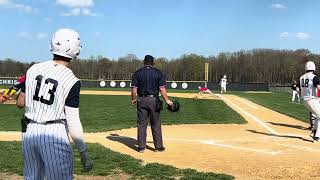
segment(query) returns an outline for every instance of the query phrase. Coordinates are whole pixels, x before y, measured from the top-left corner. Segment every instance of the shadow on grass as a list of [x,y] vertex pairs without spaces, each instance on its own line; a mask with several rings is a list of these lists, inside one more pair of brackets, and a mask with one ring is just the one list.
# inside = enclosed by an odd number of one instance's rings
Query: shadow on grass
[[[116,141],[123,144],[132,149],[136,151],[138,151],[138,144],[136,139],[130,137],[124,136],[120,136],[117,134],[109,134],[111,135],[106,137],[106,138],[112,141]],[[146,149],[154,151],[155,149],[147,145],[146,148]]]
[[302,137],[297,136],[285,135],[279,135],[268,133],[263,132],[259,132],[255,130],[246,130],[253,133],[265,135],[270,136],[276,137],[289,138],[298,139],[309,142],[313,142],[312,140],[306,139]]
[[298,129],[303,130],[308,130],[310,129],[299,125],[294,125],[279,123],[271,122],[267,122],[273,125],[286,127]]

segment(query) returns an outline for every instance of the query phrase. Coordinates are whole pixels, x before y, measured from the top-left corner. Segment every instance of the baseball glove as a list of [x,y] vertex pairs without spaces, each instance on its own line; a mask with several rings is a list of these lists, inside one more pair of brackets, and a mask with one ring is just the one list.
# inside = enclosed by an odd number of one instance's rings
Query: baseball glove
[[168,105],[167,108],[169,111],[174,112],[178,112],[180,108],[180,103],[177,101],[173,101],[173,105],[172,106]]

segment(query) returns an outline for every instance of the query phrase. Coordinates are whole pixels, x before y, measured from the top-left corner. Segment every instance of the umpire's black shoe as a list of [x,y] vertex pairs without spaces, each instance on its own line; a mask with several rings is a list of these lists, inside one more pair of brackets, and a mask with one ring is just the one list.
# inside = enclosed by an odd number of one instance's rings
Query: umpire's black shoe
[[159,148],[157,148],[156,147],[155,152],[161,152],[165,151],[165,148],[163,147]]
[[140,148],[139,146],[138,151],[140,153],[144,153],[145,149],[146,148]]

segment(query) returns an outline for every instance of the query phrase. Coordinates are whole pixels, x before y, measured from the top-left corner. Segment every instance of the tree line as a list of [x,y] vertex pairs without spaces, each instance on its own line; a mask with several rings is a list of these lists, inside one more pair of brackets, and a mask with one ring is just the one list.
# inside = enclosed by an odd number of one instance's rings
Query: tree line
[[[210,56],[206,57],[201,55],[193,54],[186,54],[174,59],[168,59],[164,57],[156,58],[154,66],[163,71],[168,80],[183,81],[204,81],[204,64],[209,62],[209,82],[219,82],[223,75],[227,75],[228,81],[236,83],[255,83],[288,84],[293,80],[297,80],[304,71],[304,63],[309,60],[315,61],[316,65],[320,65],[319,56],[306,49],[290,50],[257,49],[245,50],[231,53],[229,52],[221,53],[215,56]],[[138,69],[143,66],[143,61],[133,54],[129,54],[114,60],[101,56],[93,57],[86,59],[81,59],[73,60],[70,67],[78,78],[84,79],[127,80],[131,79],[131,75]],[[24,63],[10,59],[0,60],[0,77],[18,77],[25,73],[29,67],[36,62]]]

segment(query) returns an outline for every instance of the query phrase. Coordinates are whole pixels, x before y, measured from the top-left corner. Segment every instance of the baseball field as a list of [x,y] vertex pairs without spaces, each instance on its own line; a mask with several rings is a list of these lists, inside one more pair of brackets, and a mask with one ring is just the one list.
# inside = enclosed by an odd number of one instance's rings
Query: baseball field
[[[171,113],[166,110],[161,112],[163,128],[164,143],[166,148],[165,152],[155,154],[150,129],[148,133],[148,150],[143,153],[136,152],[136,108],[130,105],[129,91],[94,91],[86,89],[81,92],[80,116],[85,132],[85,139],[89,146],[89,150],[94,162],[94,169],[89,173],[82,172],[78,153],[74,150],[75,160],[75,179],[235,179],[315,179],[320,177],[318,166],[320,162],[320,145],[312,142],[308,128],[308,114],[302,103],[290,103],[290,93],[270,93],[234,92],[223,95],[204,95],[200,96],[195,92],[184,93],[180,92],[169,93],[169,96],[181,102],[181,110],[177,113]],[[0,105],[0,155],[0,179],[22,179],[23,165],[20,142],[21,137],[19,120],[23,113],[12,104]]]

